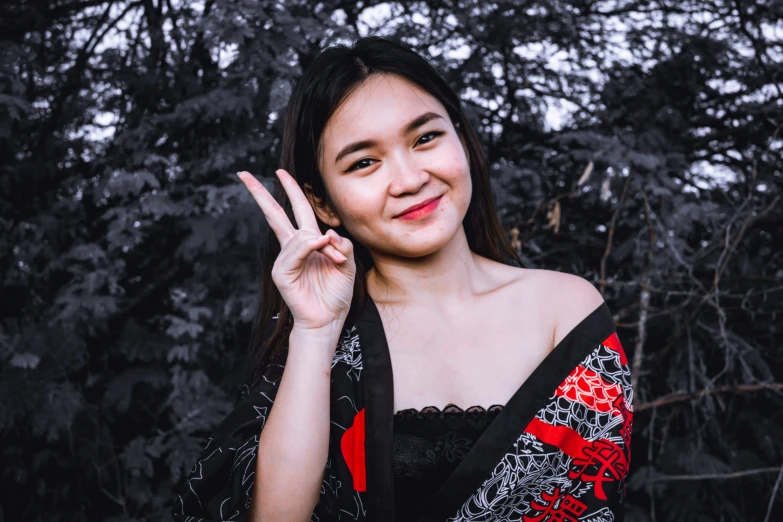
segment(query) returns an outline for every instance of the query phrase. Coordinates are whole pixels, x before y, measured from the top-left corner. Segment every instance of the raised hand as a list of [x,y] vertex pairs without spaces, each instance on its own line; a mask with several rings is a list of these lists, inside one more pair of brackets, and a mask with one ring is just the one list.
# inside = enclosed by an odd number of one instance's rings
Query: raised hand
[[321,236],[313,209],[294,178],[283,169],[278,169],[276,173],[291,203],[298,229],[290,222],[284,210],[260,182],[247,172],[240,172],[238,175],[262,210],[272,230],[280,241],[281,251],[275,262],[271,273],[273,281],[291,311],[296,329],[316,329],[329,326],[345,320],[351,305],[356,268],[353,245],[347,238],[341,237],[331,229]]

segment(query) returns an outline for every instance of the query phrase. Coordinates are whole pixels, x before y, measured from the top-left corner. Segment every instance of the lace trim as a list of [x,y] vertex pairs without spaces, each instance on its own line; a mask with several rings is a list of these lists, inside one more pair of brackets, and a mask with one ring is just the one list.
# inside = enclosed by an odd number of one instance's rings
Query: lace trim
[[504,406],[499,404],[492,405],[487,409],[480,405],[472,406],[465,410],[452,403],[448,403],[442,410],[435,406],[426,406],[420,411],[415,408],[410,408],[398,411],[394,415],[400,417],[406,417],[415,416],[419,418],[426,416],[426,417],[450,415],[483,414],[500,412]]

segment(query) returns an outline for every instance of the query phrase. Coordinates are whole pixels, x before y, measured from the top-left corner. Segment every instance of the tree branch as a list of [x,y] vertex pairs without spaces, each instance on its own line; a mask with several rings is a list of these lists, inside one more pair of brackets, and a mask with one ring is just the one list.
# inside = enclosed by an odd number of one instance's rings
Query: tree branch
[[781,467],[777,467],[759,468],[729,473],[719,474],[680,475],[660,475],[649,479],[650,482],[687,481],[710,480],[722,480],[738,478],[751,475],[775,472],[780,472]]
[[629,174],[625,181],[618,205],[612,217],[608,233],[606,247],[600,263],[600,279],[599,283],[601,295],[604,297],[606,281],[606,262],[611,252],[612,242],[616,221],[625,199],[631,175]]
[[776,496],[781,483],[781,479],[783,478],[783,466],[781,466],[780,471],[776,480],[775,484],[773,488],[764,522],[769,522],[770,517]]
[[683,392],[675,392],[651,401],[634,406],[634,412],[638,412],[663,406],[698,399],[707,396],[722,393],[744,393],[765,390],[783,390],[783,383],[763,383],[765,384],[731,385],[727,385],[699,391],[694,393]]
[[[637,338],[631,372],[632,390],[638,390],[638,383],[644,351],[644,344],[646,339],[648,314],[651,293],[649,287],[650,278],[649,273],[652,262],[652,257],[653,249],[656,239],[656,233],[651,218],[651,211],[648,199],[645,191],[643,191],[645,214],[648,226],[649,234],[649,240],[647,261],[641,275],[641,290],[639,300],[639,319],[637,331]],[[625,195],[625,188],[622,194]]]

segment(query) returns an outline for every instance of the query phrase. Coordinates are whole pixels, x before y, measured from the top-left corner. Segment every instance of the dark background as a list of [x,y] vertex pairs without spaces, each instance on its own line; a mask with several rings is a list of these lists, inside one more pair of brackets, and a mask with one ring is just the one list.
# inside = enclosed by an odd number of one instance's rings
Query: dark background
[[[460,93],[486,148],[503,223],[529,266],[575,273],[595,283],[608,301],[633,368],[635,422],[626,521],[783,520],[783,370],[781,344],[783,269],[783,130],[783,2],[745,0],[414,2],[373,7],[375,3],[235,0],[31,1],[7,0],[0,3],[0,257],[2,280],[0,307],[0,521],[110,521],[167,520],[175,498],[171,489],[190,469],[212,429],[233,406],[259,294],[256,241],[265,223],[260,211],[234,173],[246,169],[273,184],[284,108],[293,82],[321,47],[373,32],[402,38],[434,63]],[[562,104],[560,124],[547,110]]]

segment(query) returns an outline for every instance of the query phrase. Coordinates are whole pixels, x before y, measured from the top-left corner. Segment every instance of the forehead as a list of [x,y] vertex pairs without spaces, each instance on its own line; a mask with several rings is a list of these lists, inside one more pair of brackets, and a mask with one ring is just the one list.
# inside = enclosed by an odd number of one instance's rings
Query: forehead
[[323,134],[324,148],[327,153],[357,139],[383,139],[387,136],[392,137],[397,135],[399,130],[417,116],[430,110],[447,117],[446,110],[438,100],[417,85],[393,74],[373,75],[360,85],[338,108],[328,121]]

